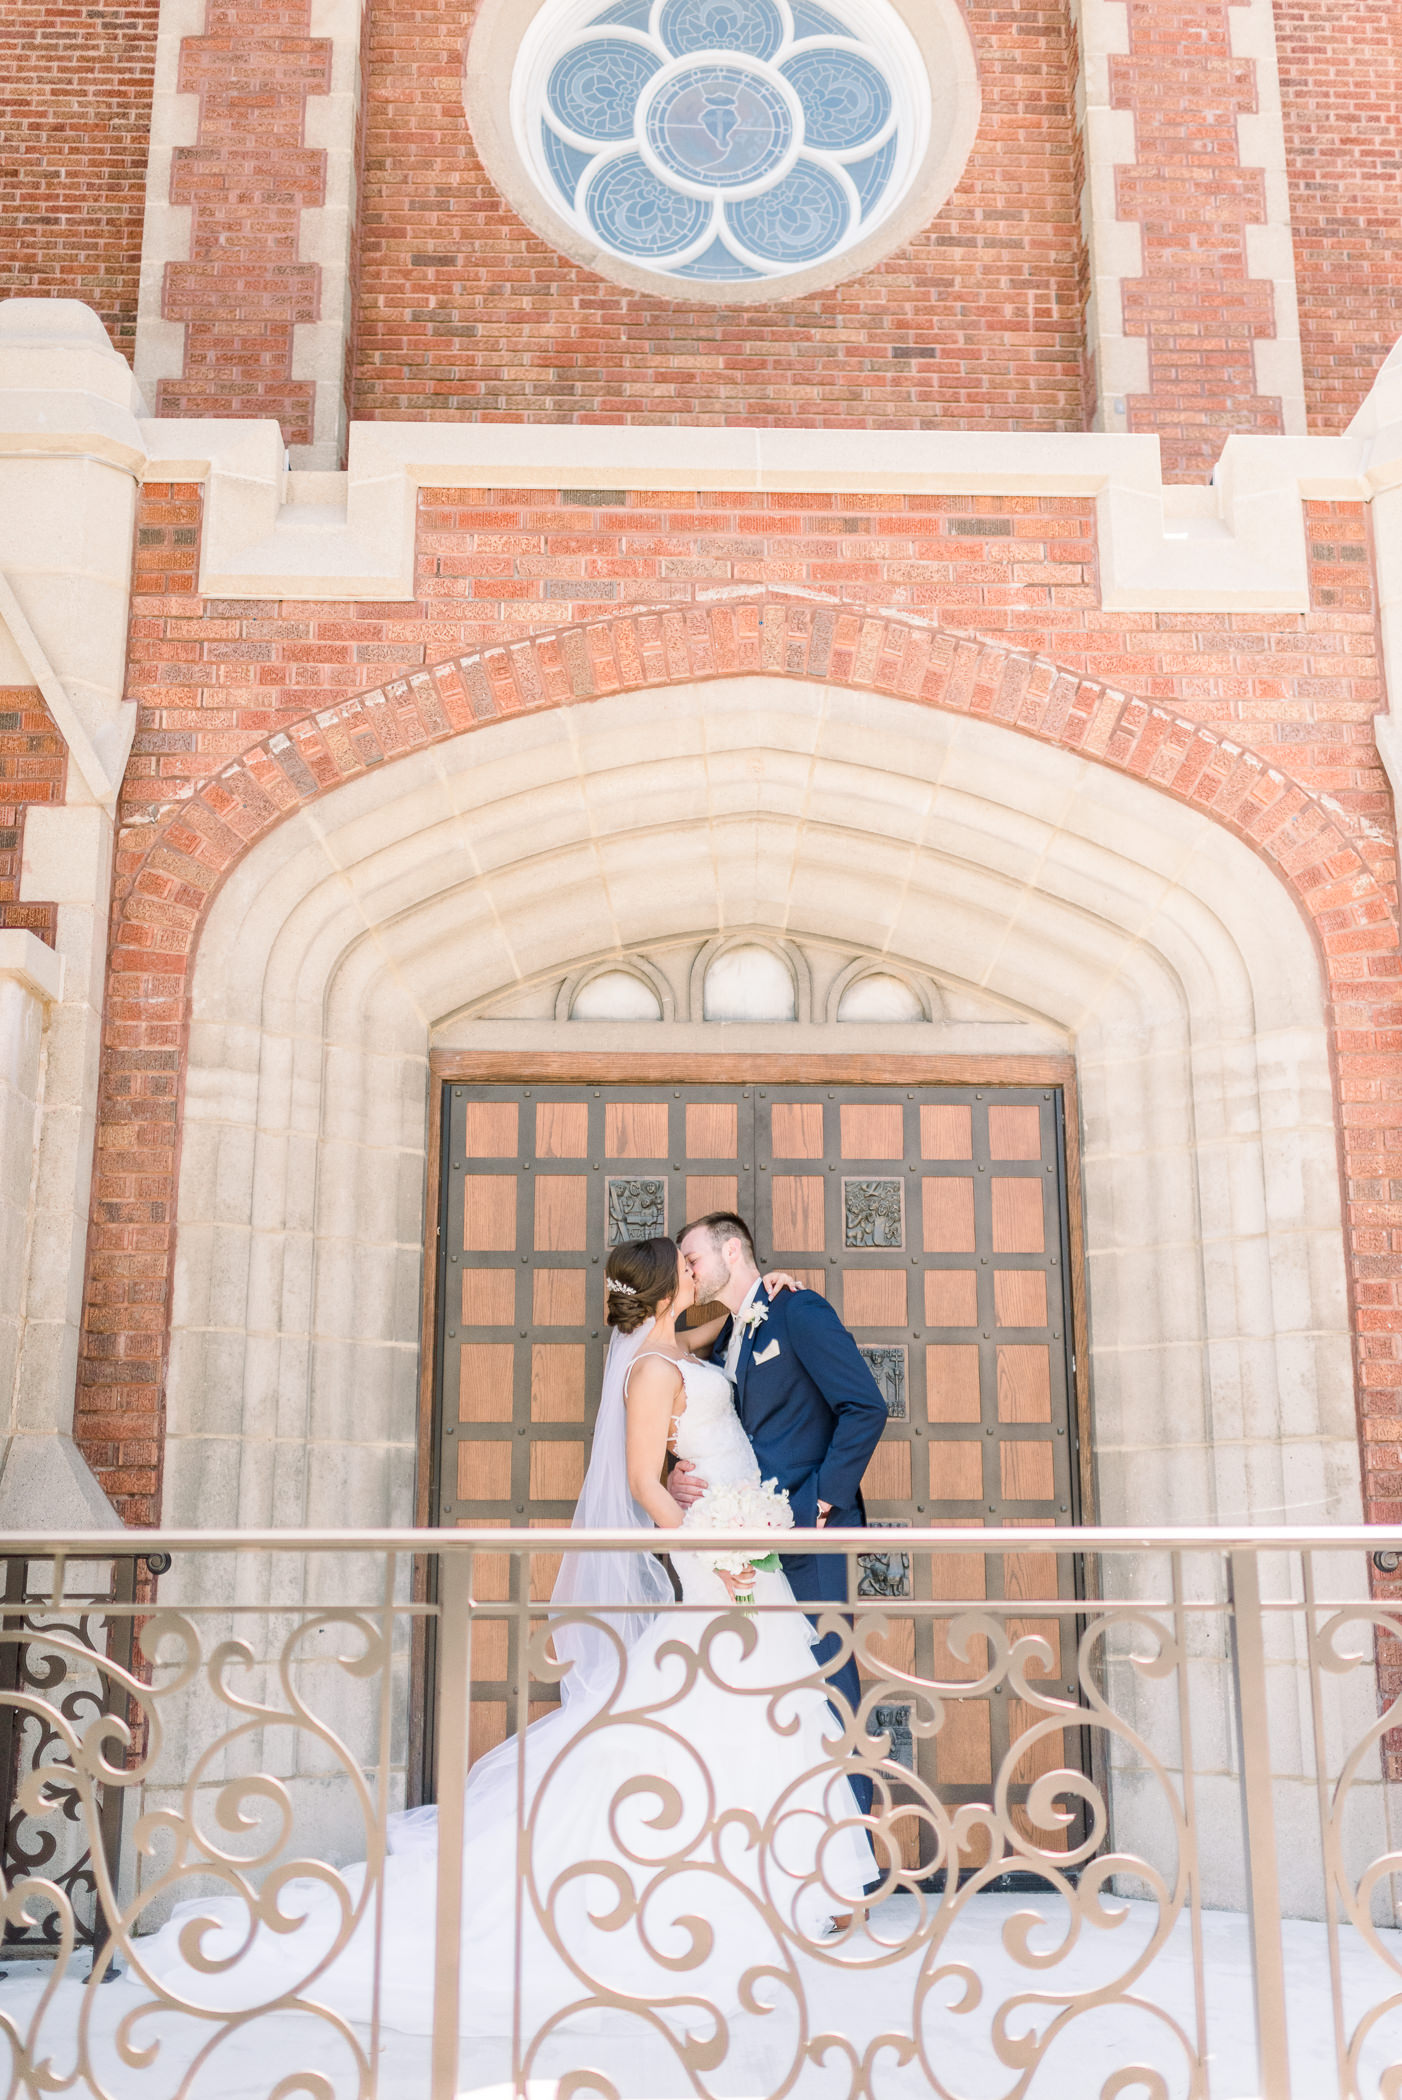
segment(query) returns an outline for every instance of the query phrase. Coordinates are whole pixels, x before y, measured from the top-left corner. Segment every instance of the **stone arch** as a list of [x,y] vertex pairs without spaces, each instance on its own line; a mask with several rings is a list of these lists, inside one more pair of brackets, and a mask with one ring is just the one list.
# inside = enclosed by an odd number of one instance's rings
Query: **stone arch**
[[[1241,843],[1140,784],[980,723],[822,683],[749,677],[600,701],[565,744],[524,718],[367,773],[275,827],[230,873],[208,915],[194,974],[169,1381],[172,1521],[402,1521],[413,1458],[428,1054],[438,1020],[570,953],[633,955],[703,923],[864,941],[1038,1014],[1077,1054],[1083,1108],[1093,1372],[1101,1432],[1102,1516],[1108,1521],[1354,1514],[1358,1474],[1322,976],[1305,925],[1283,888]],[[678,737],[679,795],[659,812],[636,795],[634,729],[650,722]],[[797,1048],[798,1023],[728,1038]]]
[[475,732],[525,724],[560,709],[753,677],[909,702],[912,723],[931,713],[1006,730],[1013,748],[1047,747],[1158,791],[1242,842],[1281,879],[1319,946],[1387,946],[1390,902],[1346,829],[1323,803],[1250,752],[1163,709],[997,644],[948,635],[934,626],[767,595],[675,610],[636,612],[478,652],[345,700],[267,737],[185,799],[124,834],[118,871],[107,1048],[99,1110],[102,1171],[93,1230],[77,1428],[98,1472],[118,1473],[108,1391],[119,1385],[124,1429],[163,1435],[167,1337],[151,1320],[152,1286],[170,1304],[180,1127],[170,1076],[189,1011],[189,981],[199,938],[214,903],[257,847],[333,791],[344,792]]
[[[1255,852],[1182,801],[986,720],[821,681],[750,674],[603,697],[569,723],[524,715],[432,744],[307,801],[233,864],[206,915],[194,965],[169,1380],[167,1521],[241,1526],[399,1523],[413,1514],[429,1048],[436,1041],[519,1048],[521,1023],[480,1016],[495,987],[540,982],[561,956],[634,958],[716,925],[855,945],[1033,1014],[1075,1054],[1081,1100],[1092,1380],[1102,1521],[1122,1524],[1356,1520],[1360,1498],[1324,974],[1299,904]],[[727,1049],[891,1050],[881,1031],[817,1021],[728,1030]],[[677,751],[675,793],[640,795],[638,755],[666,731]],[[1226,1726],[1223,1658],[1196,1659],[1195,1710]],[[1312,1775],[1299,1769],[1282,1780],[1295,1830],[1313,1813]],[[535,1049],[556,1049],[581,1022],[529,1022]],[[1145,1812],[1127,1781],[1114,1798],[1122,1838]],[[933,1047],[935,1022],[903,1027],[900,1049]],[[707,1023],[675,1021],[675,1048],[697,1048]],[[1121,1706],[1156,1741],[1152,1697]],[[1152,1566],[1124,1573],[1130,1586],[1156,1580]]]
[[835,977],[827,992],[825,1018],[830,1021],[839,1021],[845,994],[872,978],[891,977],[908,993],[920,1017],[928,1021],[934,1017],[930,986],[915,973],[896,964],[879,962],[859,956]]
[[665,1022],[674,1020],[676,1001],[672,986],[662,972],[646,957],[633,956],[626,958],[610,958],[592,963],[566,977],[561,984],[556,1000],[555,1015],[558,1020],[572,1019],[579,996],[599,979],[606,976],[627,975],[655,999],[658,1019]]
[[718,935],[704,945],[695,958],[690,975],[688,1006],[689,1019],[698,1020],[705,1016],[708,977],[715,964],[742,950],[758,948],[773,958],[788,979],[792,995],[794,1020],[804,1024],[811,1018],[812,1002],[810,977],[806,959],[790,942],[777,938],[763,930],[744,929],[731,934]]

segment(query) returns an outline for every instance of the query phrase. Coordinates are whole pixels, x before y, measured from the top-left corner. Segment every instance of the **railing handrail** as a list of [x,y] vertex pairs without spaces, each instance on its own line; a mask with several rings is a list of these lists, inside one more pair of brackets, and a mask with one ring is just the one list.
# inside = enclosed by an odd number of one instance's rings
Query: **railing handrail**
[[[1188,1551],[1374,1551],[1384,1547],[1402,1548],[1402,1525],[1211,1527],[1128,1527],[1058,1526],[886,1528],[877,1523],[868,1528],[796,1530],[779,1535],[753,1527],[703,1533],[705,1551],[743,1550],[762,1541],[783,1551],[862,1551],[875,1538],[900,1547],[948,1551],[1165,1552]],[[85,1560],[177,1552],[351,1552],[429,1554],[496,1551],[527,1543],[534,1552],[639,1550],[641,1538],[655,1539],[655,1549],[666,1551],[671,1533],[576,1529],[557,1527],[350,1529],[153,1529],[81,1534],[21,1533],[0,1536],[0,1555]],[[686,1550],[696,1550],[703,1535],[691,1531],[673,1542]]]

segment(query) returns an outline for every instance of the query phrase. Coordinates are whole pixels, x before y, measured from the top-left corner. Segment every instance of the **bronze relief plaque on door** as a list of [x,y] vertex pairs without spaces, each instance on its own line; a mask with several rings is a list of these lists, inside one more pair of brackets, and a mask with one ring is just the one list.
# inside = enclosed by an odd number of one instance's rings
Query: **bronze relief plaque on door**
[[[889,1629],[872,1648],[889,1668],[951,1683],[977,1681],[987,1665],[982,1642],[951,1642],[951,1617],[987,1596],[1067,1601],[1068,1613],[1012,1622],[1010,1632],[1037,1631],[1051,1648],[1048,1690],[1074,1677],[1076,1569],[1052,1554],[909,1556],[899,1543],[902,1527],[1072,1524],[1079,1518],[1063,1101],[1059,1086],[789,1085],[759,1080],[727,1084],[456,1083],[443,1087],[431,1512],[435,1523],[547,1527],[568,1523],[584,1473],[607,1341],[602,1272],[610,1245],[680,1228],[705,1211],[736,1207],[753,1222],[762,1263],[786,1267],[829,1298],[855,1336],[887,1404],[887,1429],[863,1484],[874,1537],[854,1565],[855,1593],[889,1612]],[[949,1701],[937,1736],[918,1740],[908,1705],[891,1697],[871,1722],[949,1806],[986,1799],[1003,1756],[1034,1715],[1004,1691]],[[510,1633],[495,1625],[500,1654],[474,1654],[474,1755],[519,1724]],[[1038,1745],[1038,1770],[1020,1773],[1014,1802],[1043,1770],[1080,1762],[1080,1742],[1049,1736]],[[906,1597],[950,1601],[952,1614],[900,1615]],[[556,1569],[541,1555],[531,1577],[534,1598],[547,1599]],[[533,1715],[556,1697],[543,1683],[528,1701]],[[481,1581],[516,1581],[505,1559]]]

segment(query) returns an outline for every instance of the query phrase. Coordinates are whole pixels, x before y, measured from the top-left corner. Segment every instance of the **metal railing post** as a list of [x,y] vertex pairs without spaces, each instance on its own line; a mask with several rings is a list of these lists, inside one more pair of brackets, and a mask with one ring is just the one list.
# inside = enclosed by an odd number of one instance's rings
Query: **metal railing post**
[[1233,1550],[1229,1557],[1233,1668],[1247,1874],[1247,1896],[1261,2100],[1290,2100],[1290,2070],[1279,1887],[1268,1721],[1264,1633],[1257,1552],[1249,1548]]
[[436,1787],[438,1819],[434,2001],[431,2064],[431,2100],[455,2100],[459,2090],[460,1943],[463,1887],[464,1797],[468,1764],[469,1730],[472,1553],[466,1550],[440,1553],[439,1584]]

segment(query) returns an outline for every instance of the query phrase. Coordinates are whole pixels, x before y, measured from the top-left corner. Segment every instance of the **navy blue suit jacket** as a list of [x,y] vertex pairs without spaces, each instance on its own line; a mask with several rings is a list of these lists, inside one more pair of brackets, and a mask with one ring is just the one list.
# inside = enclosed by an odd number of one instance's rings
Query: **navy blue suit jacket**
[[[766,1321],[744,1335],[736,1366],[736,1410],[756,1452],[762,1479],[774,1478],[788,1493],[797,1526],[815,1526],[819,1501],[831,1504],[830,1525],[847,1526],[866,1523],[860,1482],[888,1421],[885,1403],[863,1356],[826,1299],[811,1290],[778,1293],[772,1304],[761,1286],[754,1301],[768,1307]],[[733,1327],[728,1321],[717,1339],[712,1360],[721,1361]]]

